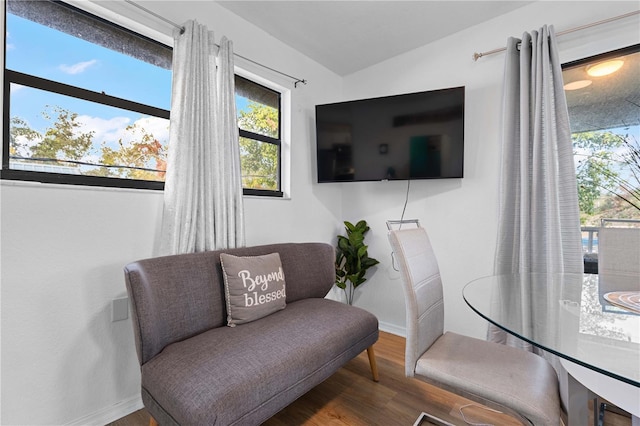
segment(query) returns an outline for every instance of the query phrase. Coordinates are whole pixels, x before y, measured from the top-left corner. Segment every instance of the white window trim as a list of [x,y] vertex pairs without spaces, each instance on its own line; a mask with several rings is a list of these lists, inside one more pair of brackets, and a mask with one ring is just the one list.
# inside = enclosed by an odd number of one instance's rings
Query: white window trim
[[[280,136],[281,140],[280,151],[280,166],[281,170],[280,183],[280,190],[284,195],[281,197],[266,197],[266,198],[291,199],[291,90],[265,78],[241,68],[237,64],[234,68],[234,72],[238,75],[273,90],[280,93],[281,97],[280,114]],[[265,198],[262,196],[247,196],[245,197]]]

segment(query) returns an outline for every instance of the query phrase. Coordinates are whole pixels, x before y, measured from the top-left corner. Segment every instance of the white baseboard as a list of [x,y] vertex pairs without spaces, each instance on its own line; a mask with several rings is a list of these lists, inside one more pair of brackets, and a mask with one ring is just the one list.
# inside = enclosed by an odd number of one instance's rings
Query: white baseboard
[[66,426],[104,425],[126,416],[138,410],[143,408],[142,398],[139,396],[119,402],[109,407],[104,408],[100,410],[66,424]]
[[398,325],[383,322],[379,322],[379,330],[403,337],[406,337],[406,330],[404,327],[396,326]]

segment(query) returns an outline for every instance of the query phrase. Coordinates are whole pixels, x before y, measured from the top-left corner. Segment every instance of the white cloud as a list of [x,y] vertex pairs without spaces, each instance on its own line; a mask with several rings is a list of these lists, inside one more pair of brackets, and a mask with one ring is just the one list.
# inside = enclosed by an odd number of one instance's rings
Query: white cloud
[[[30,157],[30,148],[37,144],[41,142],[43,138],[41,135],[35,137],[31,140],[27,137],[23,135],[18,135],[15,139],[17,151],[18,156]],[[25,119],[25,127],[32,129],[34,127]]]
[[11,39],[9,31],[7,31],[6,36],[7,39],[6,50],[11,50],[15,49],[15,45],[9,42],[10,37]]
[[11,83],[11,92],[14,93],[18,92],[18,91],[23,89],[26,87],[23,85],[15,83]]
[[70,65],[62,64],[59,67],[60,70],[68,74],[74,75],[81,73],[98,62],[97,60],[93,59],[94,60],[85,61]]
[[25,136],[17,136],[15,139],[16,147],[20,147],[17,151],[17,156],[30,156],[29,149],[42,141],[42,137],[36,137],[32,140],[30,140]]
[[94,131],[94,143],[99,144],[103,142],[114,149],[120,139],[125,145],[134,140],[138,140],[142,134],[140,131],[132,132],[126,130],[126,127],[133,123],[138,129],[143,129],[145,133],[150,134],[162,144],[167,144],[169,139],[168,120],[149,116],[141,118],[132,123],[130,118],[126,117],[115,117],[107,120],[97,117],[93,117],[85,115],[80,115],[76,120],[83,125],[79,131],[84,132]]
[[164,144],[168,144],[169,140],[169,122],[168,120],[156,117],[147,116],[143,118],[136,120],[134,124],[138,127],[145,130],[146,133],[151,135],[161,143]]
[[100,143],[104,141],[105,143],[110,144],[117,143],[118,140],[126,136],[125,128],[130,124],[131,120],[126,117],[115,117],[110,119],[106,119],[84,115],[77,116],[77,121],[82,124],[81,128],[78,130],[81,132],[94,132],[94,143]]

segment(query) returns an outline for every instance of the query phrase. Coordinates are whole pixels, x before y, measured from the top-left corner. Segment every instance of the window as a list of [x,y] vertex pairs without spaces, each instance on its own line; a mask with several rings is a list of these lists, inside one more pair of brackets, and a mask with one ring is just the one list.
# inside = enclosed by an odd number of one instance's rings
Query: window
[[567,64],[562,69],[569,112],[579,190],[579,200],[583,225],[598,225],[601,218],[640,218],[640,44],[631,47]]
[[629,219],[640,219],[640,44],[563,65],[563,76],[570,120],[578,185],[579,202],[583,232],[583,244],[585,253],[597,252],[597,229],[602,218]]
[[[171,88],[171,48],[61,2],[8,0],[6,4],[4,95],[4,131],[2,178],[87,185],[163,189],[168,149]],[[281,196],[281,93],[236,75],[236,99],[240,137],[242,177],[245,194]]]
[[236,100],[240,141],[240,148],[242,180],[245,193],[258,195],[270,192],[278,196],[282,196],[280,180],[281,172],[280,160],[281,156],[281,98],[280,93],[239,76],[235,76]]
[[167,154],[171,77],[171,49],[148,39],[59,2],[39,2],[7,1],[5,48],[6,55],[4,109],[5,110],[2,178],[48,182],[123,187],[162,188]]

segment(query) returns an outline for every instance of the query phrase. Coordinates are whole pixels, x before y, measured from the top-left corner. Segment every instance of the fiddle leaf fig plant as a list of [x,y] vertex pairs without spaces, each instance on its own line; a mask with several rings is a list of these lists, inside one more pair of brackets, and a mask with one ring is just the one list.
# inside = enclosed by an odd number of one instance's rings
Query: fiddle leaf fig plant
[[371,229],[363,219],[355,225],[347,221],[344,222],[347,236],[338,235],[335,266],[336,270],[336,286],[344,291],[349,306],[353,303],[353,298],[356,288],[366,281],[365,275],[368,269],[379,263],[379,261],[368,256],[368,246],[364,244],[365,234]]

